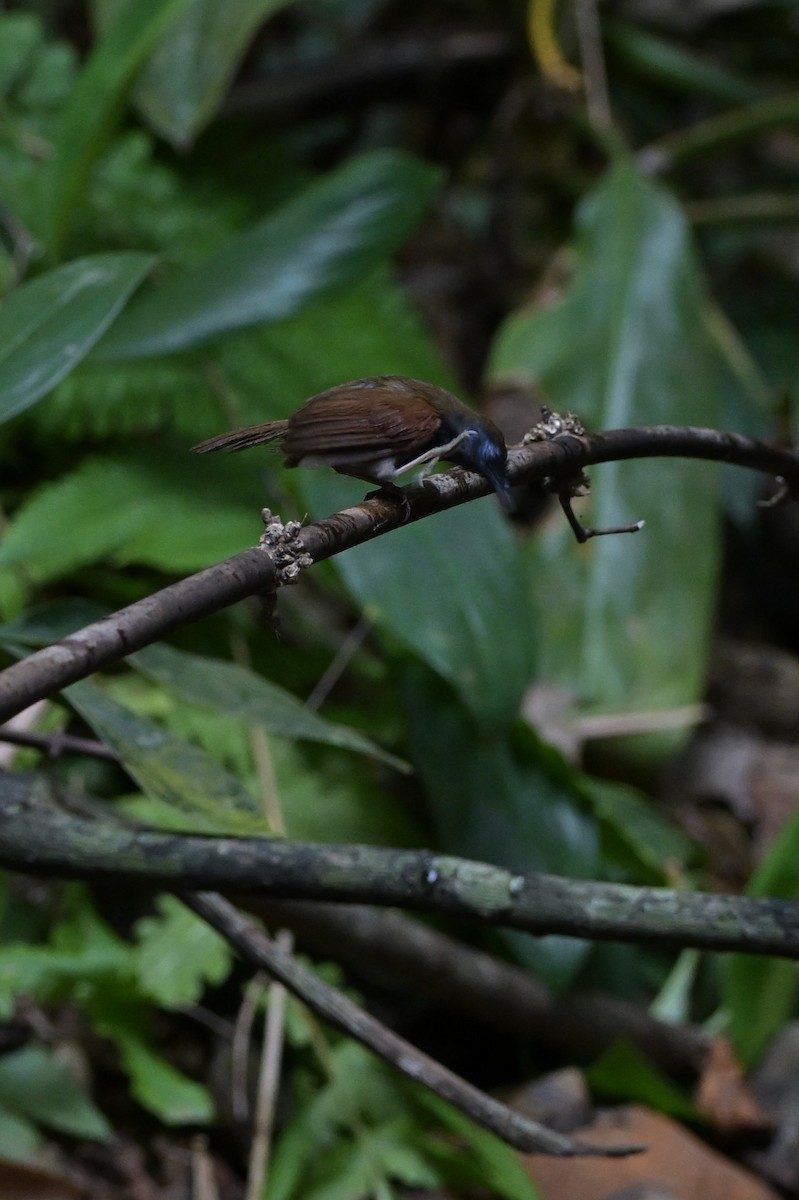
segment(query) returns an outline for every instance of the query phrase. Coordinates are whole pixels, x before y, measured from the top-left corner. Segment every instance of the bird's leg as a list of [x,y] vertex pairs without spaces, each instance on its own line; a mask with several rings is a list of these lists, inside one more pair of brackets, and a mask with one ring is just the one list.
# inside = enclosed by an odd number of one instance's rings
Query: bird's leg
[[471,430],[465,429],[449,442],[441,446],[435,446],[399,468],[397,475],[427,463],[430,471],[439,459],[444,458],[470,435]]

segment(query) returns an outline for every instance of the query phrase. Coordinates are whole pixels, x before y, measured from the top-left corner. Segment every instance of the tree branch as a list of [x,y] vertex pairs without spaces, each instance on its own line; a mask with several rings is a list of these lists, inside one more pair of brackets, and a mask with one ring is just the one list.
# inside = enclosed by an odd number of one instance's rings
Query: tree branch
[[653,1062],[672,1075],[696,1075],[704,1061],[711,1039],[709,1034],[695,1025],[666,1023],[651,1015],[643,1005],[600,991],[553,995],[544,983],[523,968],[396,911],[382,911],[363,905],[248,898],[247,907],[268,925],[291,929],[306,952],[317,958],[331,958],[353,972],[356,980],[402,992],[412,978],[415,996],[451,1013],[461,1013],[482,1025],[532,1040],[536,1046],[567,1053],[570,1061],[590,1061],[620,1037],[633,1042]]
[[328,845],[263,838],[209,837],[132,828],[113,821],[90,820],[42,803],[35,785],[24,776],[8,775],[0,802],[0,865],[40,875],[136,882],[173,891],[203,888],[276,897],[396,906],[457,916],[543,935],[556,933],[575,937],[727,950],[799,958],[799,902],[583,881],[535,873],[517,875],[500,867],[422,850],[399,850],[363,845]]
[[[163,636],[250,595],[271,592],[282,583],[272,556],[262,549],[252,547],[215,566],[180,581],[96,622],[0,672],[0,724],[30,705]],[[784,481],[790,493],[799,490],[799,456],[740,435],[699,428],[660,426],[587,435],[566,434],[513,449],[509,458],[509,476],[514,485],[567,476],[591,464],[642,457],[687,457],[727,462],[769,473]],[[405,490],[409,508],[390,498],[376,497],[304,527],[296,545],[316,562],[409,523],[490,493],[490,487],[483,477],[457,469],[412,483]]]

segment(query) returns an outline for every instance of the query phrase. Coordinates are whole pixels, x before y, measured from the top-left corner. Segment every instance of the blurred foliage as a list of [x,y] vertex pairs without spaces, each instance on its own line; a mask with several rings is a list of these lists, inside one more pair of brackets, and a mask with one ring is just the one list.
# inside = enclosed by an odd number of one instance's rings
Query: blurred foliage
[[[288,415],[306,396],[350,377],[408,373],[480,397],[519,436],[542,404],[577,412],[590,427],[690,422],[774,435],[799,375],[795,330],[799,20],[792,4],[646,4],[622,0],[602,6],[602,44],[577,31],[572,3],[398,5],[385,0],[274,0],[216,5],[208,0],[70,0],[58,6],[21,3],[0,15],[0,523],[0,609],[9,656],[256,542],[263,502],[287,516],[322,515],[361,496],[354,481],[279,470],[271,458],[191,460],[188,446],[223,427]],[[570,720],[686,706],[702,697],[719,600],[726,527],[756,579],[735,622],[799,645],[794,603],[780,604],[780,562],[763,562],[755,484],[704,464],[612,463],[597,470],[589,519],[600,526],[647,519],[643,533],[575,546],[562,518],[525,496],[512,526],[485,500],[378,539],[314,570],[282,601],[279,639],[244,605],[134,656],[125,668],[72,688],[40,717],[42,729],[92,731],[117,752],[122,767],[88,759],[50,763],[25,750],[16,763],[73,798],[86,794],[167,827],[435,846],[525,870],[686,886],[700,877],[694,847],[653,801],[657,779],[686,735],[618,739],[602,779],[577,766],[530,726],[532,683],[568,697]],[[0,991],[7,1015],[21,993],[49,1009],[69,1004],[113,1046],[133,1097],[165,1123],[213,1121],[209,1087],[175,1065],[152,1031],[157,1017],[200,1001],[230,1006],[228,951],[171,900],[139,919],[110,898],[53,886],[45,912],[7,891]],[[346,1042],[334,1043],[324,1071],[290,1048],[291,1113],[278,1139],[268,1197],[390,1196],[394,1185],[487,1187],[504,1196],[532,1195],[509,1154]],[[106,1136],[109,1127],[85,1089],[35,1045],[0,1061],[2,1123],[29,1157],[46,1129],[77,1138]],[[638,998],[669,987],[670,956],[515,934],[492,942],[559,989],[596,981]],[[796,1008],[796,969],[733,957],[713,977],[714,1003],[749,1061]],[[595,1085],[681,1111],[682,1099],[621,1049],[597,1064]],[[793,826],[757,870],[753,892],[797,895]],[[344,647],[331,687],[315,690]]]

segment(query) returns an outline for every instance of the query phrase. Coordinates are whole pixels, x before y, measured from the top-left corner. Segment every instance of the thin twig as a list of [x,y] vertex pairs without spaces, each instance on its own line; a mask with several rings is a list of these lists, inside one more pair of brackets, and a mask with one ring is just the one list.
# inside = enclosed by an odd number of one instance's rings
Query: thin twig
[[193,1139],[191,1149],[192,1183],[191,1195],[193,1200],[220,1200],[212,1161],[208,1149],[208,1141],[206,1135],[200,1134]]
[[42,750],[49,758],[57,758],[66,753],[79,754],[105,760],[119,762],[119,757],[114,750],[98,740],[79,737],[59,732],[48,734],[35,731],[18,729],[6,725],[0,727],[0,742]]
[[680,729],[700,724],[712,715],[712,707],[704,703],[692,703],[670,709],[589,715],[575,718],[572,724],[575,735],[581,741],[585,741],[644,734],[674,729]]
[[[264,1193],[267,1182],[285,1033],[286,990],[280,982],[273,981],[269,988],[269,1001],[264,1020],[265,1031],[261,1051],[253,1129],[248,1165],[245,1200],[258,1200]],[[259,722],[250,725],[250,739],[264,811],[274,836],[285,837],[287,833],[267,730]],[[233,646],[235,661],[251,670],[252,664],[248,646],[241,638],[235,638]],[[294,947],[294,936],[289,930],[279,930],[275,943],[280,950],[290,955]]]
[[[260,1065],[253,1136],[249,1159],[245,1200],[258,1200],[263,1194],[267,1183],[284,1042],[287,993],[285,986],[276,980],[270,984],[269,997]],[[291,932],[284,929],[279,932],[274,943],[278,951],[288,956],[293,953],[294,939]]]
[[602,33],[596,0],[576,0],[575,13],[587,110],[590,123],[601,132],[613,129],[613,118],[610,102],[602,41]]
[[346,636],[329,665],[319,679],[306,700],[306,707],[314,711],[320,708],[340,679],[368,635],[370,623],[362,616]]
[[568,1138],[530,1120],[487,1095],[423,1053],[361,1009],[339,991],[323,981],[270,941],[258,927],[220,896],[208,892],[182,896],[189,907],[223,936],[247,962],[268,972],[330,1024],[354,1037],[396,1068],[450,1102],[478,1123],[520,1150],[562,1156],[589,1155],[617,1157],[639,1152],[643,1147],[630,1145],[598,1146]]
[[264,973],[260,972],[248,980],[237,1015],[231,1046],[231,1106],[234,1119],[243,1125],[249,1118],[249,1059],[253,1026],[262,996],[268,984]]

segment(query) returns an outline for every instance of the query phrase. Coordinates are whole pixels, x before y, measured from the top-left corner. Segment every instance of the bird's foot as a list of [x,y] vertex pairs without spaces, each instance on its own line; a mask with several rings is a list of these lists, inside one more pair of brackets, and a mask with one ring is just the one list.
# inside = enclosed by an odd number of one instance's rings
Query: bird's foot
[[387,499],[393,500],[400,503],[402,510],[402,524],[407,521],[411,511],[411,504],[404,489],[393,483],[389,482],[385,482],[375,489],[367,493],[363,500],[378,499],[384,500]]

